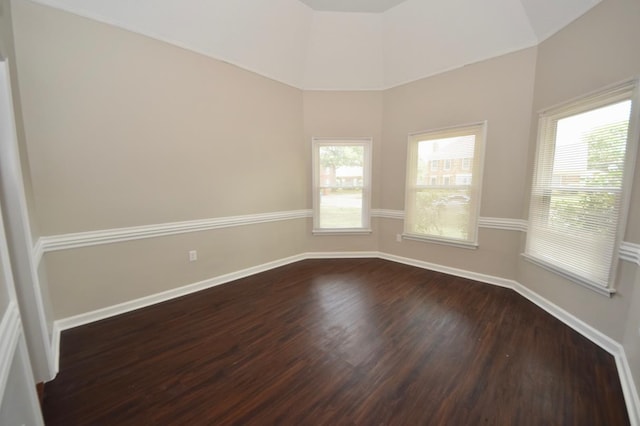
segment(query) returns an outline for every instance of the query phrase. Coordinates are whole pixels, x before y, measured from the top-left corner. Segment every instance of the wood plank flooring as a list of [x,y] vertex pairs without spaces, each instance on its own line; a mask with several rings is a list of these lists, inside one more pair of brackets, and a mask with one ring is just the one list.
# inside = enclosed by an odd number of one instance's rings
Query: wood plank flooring
[[46,425],[224,425],[228,424],[365,425],[624,425],[629,423],[613,357],[513,291],[378,259],[306,260],[165,303],[64,332],[61,341],[61,370],[56,379],[45,386],[43,407]]

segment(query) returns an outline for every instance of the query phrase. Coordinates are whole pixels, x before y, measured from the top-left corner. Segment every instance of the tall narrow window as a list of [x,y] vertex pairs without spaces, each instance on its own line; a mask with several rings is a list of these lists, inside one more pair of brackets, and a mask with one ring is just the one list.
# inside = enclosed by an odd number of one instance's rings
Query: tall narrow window
[[587,285],[605,294],[613,291],[610,286],[617,258],[616,254],[626,211],[627,189],[625,183],[633,168],[637,139],[629,137],[634,98],[635,83],[628,83],[607,91],[543,112],[540,116],[536,164],[530,204],[529,227],[525,254],[531,260],[578,283]]
[[[483,154],[486,123],[475,124],[413,134],[409,137],[405,207],[405,224],[404,237],[411,239],[422,239],[450,244],[466,246],[477,246],[477,227],[479,212]],[[452,175],[442,176],[441,185],[428,178],[427,167],[435,161],[442,162],[445,170],[449,170]],[[461,173],[465,159],[469,159],[470,169]]]
[[313,176],[314,196],[313,203],[314,233],[353,232],[370,232],[370,190],[371,168],[371,139],[333,139],[313,138]]

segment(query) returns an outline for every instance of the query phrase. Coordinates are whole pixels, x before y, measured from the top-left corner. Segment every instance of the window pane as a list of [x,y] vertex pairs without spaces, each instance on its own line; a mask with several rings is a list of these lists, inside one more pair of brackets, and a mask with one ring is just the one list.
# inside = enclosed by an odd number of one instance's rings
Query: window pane
[[631,103],[629,100],[558,120],[557,123],[555,153],[553,163],[552,184],[559,185],[599,187],[620,187],[622,183],[622,175]]
[[416,233],[465,240],[469,238],[469,216],[470,212],[469,205],[470,198],[467,186],[459,189],[429,189],[417,190],[415,198],[416,213],[413,232]]
[[318,202],[316,216],[316,227],[322,229],[336,229],[363,228],[367,226],[364,222],[363,208],[365,200],[366,177],[365,168],[365,144],[353,144],[355,145],[322,143],[317,146],[317,161],[319,173],[317,177],[318,186],[316,198]]
[[[480,163],[474,165],[474,156],[481,147],[484,124],[480,124],[441,131],[429,132],[411,136],[409,140],[409,161],[407,169],[407,184],[405,232],[415,237],[432,237],[438,240],[449,239],[457,243],[476,244],[478,209],[477,203],[480,178]],[[437,163],[441,167],[434,167]]]
[[320,203],[320,228],[357,228],[362,227],[362,189],[323,188],[321,192]]
[[[430,181],[430,177],[439,177],[446,176],[450,177],[449,184],[455,184],[457,174],[463,174],[468,177],[471,176],[469,172],[463,168],[464,158],[473,157],[475,144],[475,135],[462,136],[430,140],[423,140],[418,142],[418,172],[416,175],[416,184],[420,185]],[[438,164],[439,160],[442,160],[444,165],[443,170],[439,170],[433,167],[427,167],[428,164]]]

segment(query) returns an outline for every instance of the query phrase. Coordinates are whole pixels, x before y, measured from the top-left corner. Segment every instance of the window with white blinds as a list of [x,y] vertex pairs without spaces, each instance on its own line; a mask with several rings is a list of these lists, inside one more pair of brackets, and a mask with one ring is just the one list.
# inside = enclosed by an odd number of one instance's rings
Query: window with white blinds
[[473,247],[477,246],[477,231],[480,202],[480,193],[486,122],[418,133],[409,135],[405,205],[405,217],[404,238],[417,239],[453,245]]
[[530,203],[529,224],[525,255],[534,262],[580,284],[587,285],[605,294],[613,292],[611,285],[617,258],[617,251],[624,222],[629,191],[625,184],[633,170],[637,138],[630,137],[632,112],[636,115],[634,103],[636,84],[631,82],[545,112],[540,115],[536,164]]

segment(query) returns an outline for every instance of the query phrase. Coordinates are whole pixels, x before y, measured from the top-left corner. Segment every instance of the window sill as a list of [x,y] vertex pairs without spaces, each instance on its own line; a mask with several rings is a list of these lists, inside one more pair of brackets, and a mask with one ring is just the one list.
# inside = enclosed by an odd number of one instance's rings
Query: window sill
[[580,277],[575,274],[555,265],[549,263],[543,260],[534,257],[526,253],[522,253],[521,255],[527,261],[548,271],[556,274],[574,283],[604,296],[610,297],[615,293],[614,289],[600,285],[584,278]]
[[329,236],[334,235],[368,235],[372,233],[372,229],[360,229],[347,228],[343,229],[314,229],[311,233],[315,236],[320,236],[324,235]]
[[461,248],[474,250],[478,248],[479,246],[477,242],[471,242],[463,241],[448,239],[441,239],[437,238],[418,235],[410,234],[402,234],[402,238],[408,240],[437,244],[451,246]]

